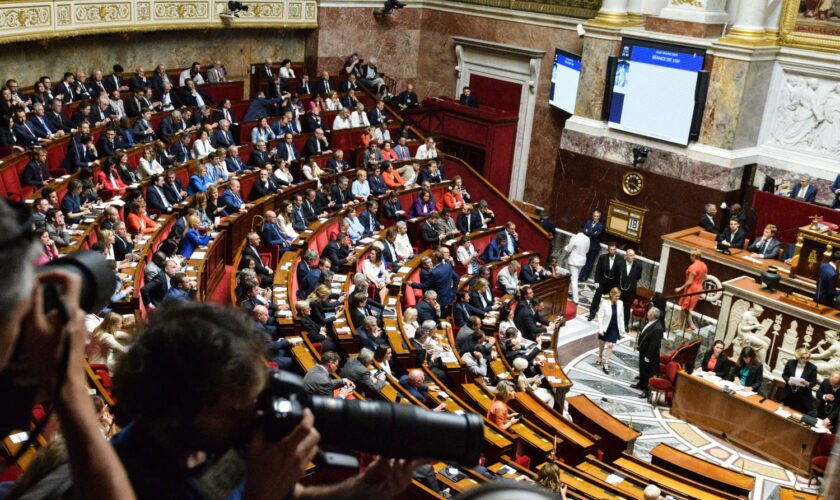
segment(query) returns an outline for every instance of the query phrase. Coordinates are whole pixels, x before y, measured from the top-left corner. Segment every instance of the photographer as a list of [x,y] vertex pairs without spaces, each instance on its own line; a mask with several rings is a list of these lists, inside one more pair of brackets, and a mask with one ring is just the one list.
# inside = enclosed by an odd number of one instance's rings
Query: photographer
[[[265,346],[259,342],[246,318],[236,311],[205,304],[172,301],[159,309],[118,366],[114,377],[116,398],[134,420],[112,440],[141,499],[163,499],[227,498],[240,491],[243,499],[324,498],[337,499],[390,498],[407,486],[414,463],[378,459],[362,473],[336,485],[304,487],[298,483],[306,466],[315,456],[320,435],[314,427],[313,413],[307,408],[300,423],[284,438],[275,442],[266,441],[255,402],[266,383],[268,373],[264,365]],[[239,461],[238,455],[226,450],[245,449],[242,477],[230,473],[232,461]],[[234,491],[219,491],[215,485],[237,485]]]
[[[23,205],[0,200],[0,285],[0,399],[4,405],[0,432],[4,435],[13,429],[26,426],[31,407],[20,392],[36,384],[40,401],[51,398],[57,411],[68,452],[73,483],[73,497],[122,500],[135,498],[125,472],[112,448],[103,437],[88,391],[84,368],[84,351],[87,332],[84,326],[84,313],[79,305],[82,283],[77,275],[58,269],[36,274],[32,263],[36,255],[30,211]],[[42,287],[45,283],[59,288],[62,306],[45,313],[45,301]]]

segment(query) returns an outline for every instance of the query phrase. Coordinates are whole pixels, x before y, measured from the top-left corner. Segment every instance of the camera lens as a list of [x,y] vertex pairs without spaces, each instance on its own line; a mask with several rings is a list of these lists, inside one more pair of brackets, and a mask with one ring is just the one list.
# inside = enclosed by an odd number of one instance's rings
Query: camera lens
[[435,412],[415,406],[371,401],[346,400],[317,396],[312,398],[312,408],[315,418],[315,426],[320,433],[322,446],[343,450],[360,451],[395,458],[427,459],[454,462],[467,466],[478,464],[483,445],[483,419],[478,415],[469,412],[462,415],[443,412]]
[[[70,253],[58,259],[54,259],[39,269],[45,272],[57,268],[78,275],[81,279],[80,307],[88,313],[98,312],[108,304],[111,296],[114,292],[116,284],[116,277],[114,272],[108,265],[107,261],[103,255],[93,251],[83,250]],[[44,295],[44,306],[45,311],[53,310],[57,305],[57,290],[47,289]]]

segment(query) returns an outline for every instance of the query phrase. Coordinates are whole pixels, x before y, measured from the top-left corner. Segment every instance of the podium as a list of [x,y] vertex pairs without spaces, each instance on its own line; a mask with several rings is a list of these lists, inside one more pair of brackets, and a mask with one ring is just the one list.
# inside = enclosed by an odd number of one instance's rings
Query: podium
[[544,308],[543,316],[556,316],[565,317],[566,305],[568,297],[570,282],[570,275],[561,276],[540,281],[532,285],[534,292],[534,296],[543,298],[544,302]]
[[810,225],[801,227],[798,230],[790,273],[792,277],[816,281],[819,270],[820,264],[829,262],[832,253],[840,249],[840,233]]

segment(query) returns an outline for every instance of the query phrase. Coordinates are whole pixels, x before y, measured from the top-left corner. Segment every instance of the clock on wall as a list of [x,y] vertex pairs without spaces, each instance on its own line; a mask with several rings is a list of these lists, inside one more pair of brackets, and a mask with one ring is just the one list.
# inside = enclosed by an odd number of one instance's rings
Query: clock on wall
[[622,188],[624,193],[629,196],[638,196],[644,188],[644,178],[639,172],[631,171],[624,174],[622,181]]

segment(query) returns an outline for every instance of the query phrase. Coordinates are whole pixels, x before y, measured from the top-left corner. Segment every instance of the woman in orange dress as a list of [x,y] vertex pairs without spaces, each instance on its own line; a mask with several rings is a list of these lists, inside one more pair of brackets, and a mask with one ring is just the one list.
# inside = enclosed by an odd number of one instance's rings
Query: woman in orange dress
[[[695,249],[690,254],[691,263],[686,270],[686,282],[681,286],[675,289],[675,293],[691,293],[703,291],[703,283],[708,272],[707,265],[701,259],[701,252]],[[690,332],[696,331],[696,326],[694,325],[691,313],[695,307],[700,298],[700,294],[683,297],[679,300],[680,309],[680,319],[671,325],[672,328],[678,329],[682,327],[687,323],[687,327],[683,331]]]
[[139,201],[132,204],[129,210],[130,212],[127,216],[125,222],[128,232],[133,235],[144,234],[149,234],[153,233],[157,230],[158,224],[147,216],[145,202]]
[[515,397],[515,388],[512,382],[506,381],[500,381],[496,387],[496,395],[488,408],[487,419],[501,428],[506,430],[518,421],[517,417],[510,415],[507,403]]

